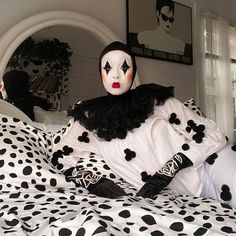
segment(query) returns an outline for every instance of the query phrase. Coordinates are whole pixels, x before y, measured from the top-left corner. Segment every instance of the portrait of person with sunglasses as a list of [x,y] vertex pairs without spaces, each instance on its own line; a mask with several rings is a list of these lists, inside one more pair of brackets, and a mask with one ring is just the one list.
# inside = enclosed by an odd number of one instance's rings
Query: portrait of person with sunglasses
[[157,22],[157,27],[153,30],[146,30],[139,32],[137,37],[140,45],[141,44],[142,44],[147,48],[170,53],[174,53],[182,55],[184,54],[185,44],[185,42],[177,38],[170,33],[173,24],[175,20],[174,13],[175,15],[175,3],[171,0],[156,0],[156,6],[155,11]]

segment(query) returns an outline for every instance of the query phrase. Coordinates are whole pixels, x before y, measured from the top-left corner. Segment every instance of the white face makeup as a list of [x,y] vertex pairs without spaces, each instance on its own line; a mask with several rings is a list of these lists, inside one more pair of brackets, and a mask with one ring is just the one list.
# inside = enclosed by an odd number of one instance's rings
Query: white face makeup
[[118,50],[114,50],[109,52],[102,57],[101,64],[101,72],[103,84],[107,92],[113,95],[120,95],[126,92],[130,89],[132,83],[133,67],[132,63],[131,56],[126,53],[123,51]]
[[2,80],[0,87],[0,91],[2,95],[2,98],[5,100],[8,98],[4,85],[3,81]]

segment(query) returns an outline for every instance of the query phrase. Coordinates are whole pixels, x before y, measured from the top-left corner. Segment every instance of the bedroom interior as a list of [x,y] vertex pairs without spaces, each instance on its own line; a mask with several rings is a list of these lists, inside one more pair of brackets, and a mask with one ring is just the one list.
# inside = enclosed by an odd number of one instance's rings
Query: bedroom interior
[[[38,119],[34,123],[18,109],[0,100],[1,121],[0,142],[2,146],[0,150],[0,235],[99,235],[236,235],[236,212],[226,201],[220,203],[213,199],[197,197],[175,193],[167,188],[154,200],[135,197],[135,189],[118,176],[114,175],[101,157],[93,153],[87,158],[81,158],[78,163],[119,183],[130,194],[120,199],[111,199],[101,198],[88,193],[86,189],[75,187],[72,182],[67,182],[62,174],[49,163],[50,145],[49,140],[52,133],[57,132],[69,121],[64,111],[70,106],[81,100],[101,96],[106,94],[99,77],[97,61],[100,53],[105,46],[115,40],[126,42],[126,1],[106,0],[59,0],[37,0],[33,3],[29,0],[25,0],[24,6],[17,0],[10,0],[1,3],[0,28],[0,77],[4,74],[11,56],[20,44],[29,37],[39,40],[56,38],[62,42],[67,42],[73,52],[70,58],[71,67],[68,76],[68,92],[61,96],[60,105],[56,111],[45,111],[39,108],[34,109]],[[202,44],[201,32],[202,11],[207,10],[236,23],[235,9],[236,4],[235,0],[230,0],[228,5],[222,0],[177,0],[175,1],[192,8],[193,60],[193,65],[187,65],[146,58],[136,57],[138,72],[135,80],[134,87],[144,83],[155,83],[175,87],[175,96],[198,115],[203,116],[210,113],[209,108],[202,93],[204,89],[204,80],[198,81],[203,72],[201,48]],[[232,115],[225,110],[226,116],[222,116],[221,120]],[[234,140],[231,123],[230,141]],[[226,120],[226,125],[228,130],[230,121]],[[235,105],[231,100],[232,113]],[[27,134],[22,131],[26,127]],[[22,120],[18,122],[15,118]]]

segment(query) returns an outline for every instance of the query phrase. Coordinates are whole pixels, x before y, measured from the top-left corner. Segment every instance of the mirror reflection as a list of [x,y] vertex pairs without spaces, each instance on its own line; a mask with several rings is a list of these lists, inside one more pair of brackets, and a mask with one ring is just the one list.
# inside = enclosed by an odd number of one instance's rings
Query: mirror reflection
[[68,107],[82,100],[104,95],[106,94],[101,82],[98,70],[98,58],[105,45],[87,31],[75,27],[67,26],[53,26],[39,31],[29,37],[17,48],[9,61],[5,72],[16,69],[26,71],[30,77],[31,92],[32,91],[34,95],[47,99],[52,105],[50,110],[63,111],[68,109]]

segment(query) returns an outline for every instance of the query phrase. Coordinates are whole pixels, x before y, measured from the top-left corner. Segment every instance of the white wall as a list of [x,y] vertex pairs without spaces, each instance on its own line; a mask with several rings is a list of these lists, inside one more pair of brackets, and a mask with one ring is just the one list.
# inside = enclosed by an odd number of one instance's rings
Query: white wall
[[234,0],[195,0],[199,6],[200,6],[203,8],[208,9],[219,14],[220,15],[226,18],[236,21],[236,1]]
[[70,70],[68,74],[68,88],[69,94],[61,96],[61,109],[64,110],[68,109],[68,107],[78,102],[79,101],[89,99],[94,97],[106,95],[107,94],[102,84],[99,73],[98,64],[98,58],[105,45],[86,31],[76,27],[64,26],[53,26],[40,30],[31,36],[36,40],[51,38],[56,38],[62,42],[68,43],[73,53],[70,59],[71,66]]
[[[125,42],[126,40],[126,0],[43,0],[0,0],[1,5],[0,12],[0,36],[10,27],[26,17],[45,11],[52,10],[68,10],[75,11],[89,15],[100,21],[108,27]],[[196,98],[196,65],[197,58],[194,57],[194,65],[185,65],[157,60],[138,57],[137,58],[139,77],[142,83],[154,82],[166,85],[172,85],[176,87],[176,97],[183,101],[191,97]],[[234,11],[236,9],[235,4],[236,0],[178,0],[178,2],[193,8],[193,23],[199,22],[198,21],[196,12],[202,7],[212,9],[216,12],[228,16],[232,19],[236,17]],[[194,41],[197,39],[196,34],[196,29],[193,25],[194,53],[198,50],[198,44]]]

